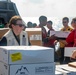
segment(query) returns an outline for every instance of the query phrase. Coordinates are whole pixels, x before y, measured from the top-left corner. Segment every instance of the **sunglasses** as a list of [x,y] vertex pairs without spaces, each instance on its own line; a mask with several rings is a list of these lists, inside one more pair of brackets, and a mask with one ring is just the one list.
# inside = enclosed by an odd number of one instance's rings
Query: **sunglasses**
[[71,24],[76,23],[76,21],[72,21]]
[[20,27],[25,27],[25,25],[23,24],[14,24],[17,25]]

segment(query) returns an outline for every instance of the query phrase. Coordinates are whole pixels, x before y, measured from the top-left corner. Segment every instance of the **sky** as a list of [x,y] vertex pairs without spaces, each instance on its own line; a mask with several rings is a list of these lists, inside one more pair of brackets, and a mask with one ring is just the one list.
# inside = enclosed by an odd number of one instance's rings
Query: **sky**
[[57,27],[59,28],[59,26],[56,27],[56,26],[59,22],[61,25],[60,20],[62,20],[62,18],[66,16],[70,18],[73,17],[75,17],[76,15],[76,7],[75,9],[76,5],[76,0],[10,0],[15,3],[19,12],[19,13],[21,16],[21,18],[22,16],[26,23],[29,21],[36,22],[38,24],[39,23],[38,18],[39,16],[44,15],[48,17],[48,20],[52,19],[50,20],[54,21],[54,28],[58,28]]
[[48,17],[62,17],[67,16],[72,17],[76,16],[75,13],[76,15],[76,8],[75,10],[76,4],[76,0],[11,0],[11,1],[16,3],[17,6],[19,11],[20,11],[21,15],[21,16],[28,17],[37,17],[41,15],[44,15]]

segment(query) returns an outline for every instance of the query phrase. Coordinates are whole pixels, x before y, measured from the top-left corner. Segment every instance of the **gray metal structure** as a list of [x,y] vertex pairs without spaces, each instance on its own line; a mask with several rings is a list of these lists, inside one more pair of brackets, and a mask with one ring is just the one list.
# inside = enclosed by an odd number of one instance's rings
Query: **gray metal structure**
[[19,13],[15,4],[16,3],[14,3],[9,0],[1,0],[3,1],[0,0],[0,22],[1,20],[4,24],[9,22],[10,18],[15,15],[19,15]]

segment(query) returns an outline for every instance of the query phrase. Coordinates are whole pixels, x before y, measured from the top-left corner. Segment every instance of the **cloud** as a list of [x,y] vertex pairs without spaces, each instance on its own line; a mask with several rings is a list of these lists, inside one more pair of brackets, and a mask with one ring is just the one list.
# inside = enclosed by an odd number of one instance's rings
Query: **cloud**
[[29,17],[37,17],[41,15],[45,15],[49,17],[61,17],[68,16],[70,17],[74,16],[72,17],[76,16],[76,11],[75,6],[76,8],[76,0],[11,0],[16,3],[19,11],[22,16]]
[[44,0],[28,0],[32,3],[34,3],[39,4],[44,2]]
[[18,0],[10,0],[17,3],[17,2],[20,3],[18,2],[23,3],[31,3],[36,4],[40,4],[44,2],[44,0],[20,0],[22,1]]

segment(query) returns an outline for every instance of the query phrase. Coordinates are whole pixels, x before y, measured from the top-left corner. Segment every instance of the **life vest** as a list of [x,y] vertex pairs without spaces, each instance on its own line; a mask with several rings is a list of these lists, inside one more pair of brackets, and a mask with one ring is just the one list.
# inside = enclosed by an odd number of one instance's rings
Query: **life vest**
[[[73,29],[72,28],[68,26],[66,29],[62,28],[61,31],[70,31],[70,33]],[[60,48],[64,48],[65,46],[66,45],[61,42],[59,42],[60,44]]]
[[[13,30],[9,30],[4,36],[7,40],[7,46],[19,46],[19,44],[16,39],[12,31]],[[27,46],[28,44],[28,37],[26,32],[24,31],[22,31],[19,37],[20,37],[20,45],[23,45]]]

